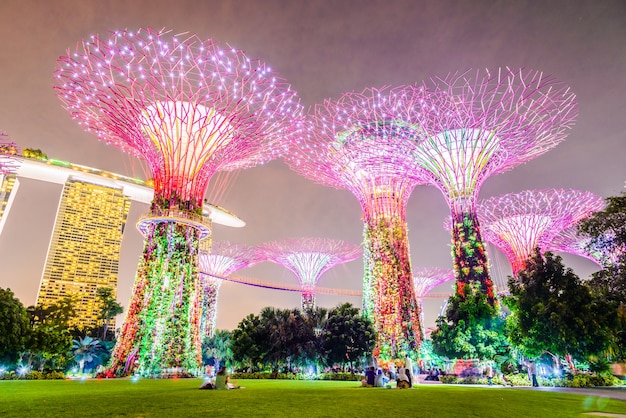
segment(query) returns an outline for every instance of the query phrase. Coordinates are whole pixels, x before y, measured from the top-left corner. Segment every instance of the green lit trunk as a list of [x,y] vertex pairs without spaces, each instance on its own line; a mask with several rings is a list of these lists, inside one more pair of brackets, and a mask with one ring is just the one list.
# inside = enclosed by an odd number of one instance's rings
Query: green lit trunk
[[463,210],[455,211],[453,207],[452,220],[452,254],[456,283],[456,290],[459,295],[464,296],[464,289],[466,285],[475,282],[479,283],[481,291],[486,294],[490,304],[494,306],[495,300],[493,289],[493,284],[489,274],[488,260],[487,255],[480,231],[479,223],[475,212],[470,210]]
[[406,223],[402,215],[384,216],[375,215],[365,217],[365,241],[364,262],[365,266],[364,295],[365,314],[373,319],[374,326],[377,332],[377,343],[374,355],[383,359],[399,358],[405,354],[419,351],[421,339],[421,329],[419,309],[414,292],[408,244],[408,239]]

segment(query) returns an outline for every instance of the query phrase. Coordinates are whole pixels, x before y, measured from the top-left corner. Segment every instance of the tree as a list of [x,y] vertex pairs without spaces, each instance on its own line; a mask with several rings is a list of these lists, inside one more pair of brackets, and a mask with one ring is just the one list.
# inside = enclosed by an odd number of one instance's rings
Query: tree
[[73,304],[70,298],[65,298],[57,303],[47,307],[37,306],[31,306],[27,308],[30,319],[32,330],[26,345],[29,366],[35,361],[39,361],[39,369],[42,370],[49,361],[55,362],[63,362],[66,358],[67,354],[71,347],[72,341],[72,337],[68,324],[70,319],[75,315],[74,312]]
[[238,324],[237,328],[233,330],[231,338],[231,347],[233,354],[234,361],[247,365],[250,370],[254,371],[258,369],[265,355],[266,350],[265,337],[265,331],[261,326],[261,321],[258,315],[250,314]]
[[445,316],[439,316],[436,322],[436,328],[431,334],[433,350],[438,355],[450,358],[492,360],[498,355],[504,355],[507,351],[507,345],[505,333],[505,322],[500,313],[499,304],[492,305],[487,295],[480,290],[479,283],[469,283],[464,285],[463,292],[456,292],[450,297]]
[[39,149],[24,148],[22,152],[22,155],[27,158],[39,159],[44,161],[48,159],[47,155],[44,153]]
[[613,337],[609,349],[609,356],[615,360],[626,360],[626,192],[621,195],[607,198],[605,210],[596,213],[592,216],[580,222],[579,231],[590,238],[588,249],[592,252],[599,252],[603,255],[602,259],[604,268],[593,274],[592,279],[589,283],[593,294],[608,301],[610,314],[615,318],[615,327],[612,333]]
[[15,296],[11,289],[4,289],[0,288],[0,362],[13,362],[17,360],[19,356],[19,352],[23,350],[28,338],[30,331],[30,321],[26,310],[21,302]]
[[345,303],[330,310],[328,316],[325,327],[322,333],[323,339],[322,345],[324,349],[326,360],[329,365],[338,364],[342,365],[349,364],[352,369],[353,364],[374,350],[376,334],[372,322],[367,318],[362,316],[359,309],[349,303]]
[[72,341],[72,348],[73,358],[79,365],[79,372],[82,374],[86,363],[90,363],[99,360],[104,350],[99,340],[98,340],[88,336]]
[[205,338],[202,347],[203,363],[206,364],[213,362],[215,370],[219,370],[221,364],[227,365],[227,367],[231,365],[233,361],[233,352],[231,348],[231,332],[224,330],[216,330],[213,336]]
[[613,325],[610,317],[607,313],[607,302],[592,295],[591,291],[571,270],[564,267],[561,258],[547,251],[543,256],[538,248],[529,260],[525,269],[519,272],[517,278],[509,278],[509,286],[510,296],[505,298],[505,302],[512,312],[507,321],[510,341],[529,357],[536,357],[547,351],[558,360],[564,356],[574,371],[571,356],[584,360],[605,350],[610,340],[610,330]]
[[100,319],[102,322],[102,341],[106,341],[109,332],[108,328],[114,317],[123,312],[123,308],[117,301],[113,293],[113,289],[106,287],[96,289],[96,298],[101,305],[100,310]]

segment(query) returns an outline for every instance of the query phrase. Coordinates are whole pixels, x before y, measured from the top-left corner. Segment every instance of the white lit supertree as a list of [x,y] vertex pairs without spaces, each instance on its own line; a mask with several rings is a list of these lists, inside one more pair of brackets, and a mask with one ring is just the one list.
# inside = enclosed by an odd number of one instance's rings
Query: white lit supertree
[[200,241],[210,236],[212,226],[202,212],[203,200],[209,181],[216,172],[245,168],[279,157],[291,132],[297,129],[301,108],[294,92],[263,63],[248,58],[242,51],[185,33],[177,35],[170,31],[141,29],[136,31],[123,30],[114,32],[108,37],[93,36],[80,43],[75,51],[59,58],[55,77],[58,96],[78,123],[104,141],[145,160],[152,171],[154,194],[150,212],[143,217],[138,225],[146,240],[125,322],[112,355],[110,370],[119,375],[135,372],[147,376],[161,376],[163,369],[180,376],[197,374],[201,367],[200,314],[199,300],[200,290],[197,262]]
[[326,271],[339,264],[354,260],[363,254],[361,247],[344,241],[324,238],[294,238],[274,241],[258,245],[257,250],[258,256],[281,265],[291,271],[297,278],[301,286],[302,302],[302,311],[309,311],[315,308],[315,290],[318,280]]
[[554,249],[553,240],[563,231],[573,226],[579,221],[604,208],[604,199],[590,192],[566,189],[546,189],[544,190],[529,190],[521,192],[502,195],[482,200],[478,205],[478,217],[483,229],[483,236],[503,252],[510,262],[515,276],[523,267],[535,248],[539,248],[542,252]]
[[217,310],[218,292],[224,278],[228,278],[232,274],[241,269],[252,266],[262,260],[254,248],[244,245],[223,241],[221,242],[213,242],[209,249],[204,249],[201,247],[199,258],[199,267],[200,277],[203,295],[202,300],[201,334],[206,337],[210,337],[214,335],[217,316]]
[[387,360],[418,351],[422,334],[419,311],[413,290],[406,215],[407,201],[412,191],[421,181],[414,174],[414,159],[409,149],[422,138],[421,117],[429,109],[422,90],[411,86],[400,86],[395,88],[367,89],[360,93],[345,93],[337,100],[326,100],[315,108],[312,117],[312,127],[309,133],[294,137],[288,154],[284,157],[290,168],[299,174],[320,184],[352,192],[361,205],[364,225],[364,264],[363,307],[365,315],[372,319],[378,337],[374,355]]
[[476,281],[493,305],[495,300],[486,251],[482,238],[476,206],[476,200],[483,182],[491,176],[509,170],[546,152],[564,140],[577,115],[575,96],[568,87],[558,82],[552,77],[537,71],[512,69],[501,69],[454,74],[423,83],[423,88],[430,93],[426,100],[430,110],[422,120],[421,126],[427,139],[418,141],[414,154],[419,178],[436,187],[442,192],[450,207],[452,219],[452,254],[456,279],[456,290],[462,297],[465,284]]
[[424,322],[423,313],[423,298],[434,288],[448,281],[454,280],[454,272],[452,269],[448,269],[437,267],[432,267],[428,268],[424,268],[414,269],[413,274],[414,274],[413,283],[422,318],[422,323]]

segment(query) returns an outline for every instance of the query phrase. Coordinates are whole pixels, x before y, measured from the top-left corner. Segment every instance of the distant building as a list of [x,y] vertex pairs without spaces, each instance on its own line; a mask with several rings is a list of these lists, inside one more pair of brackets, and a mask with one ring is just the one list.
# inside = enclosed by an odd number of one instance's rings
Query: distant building
[[6,222],[5,211],[8,212],[10,208],[12,200],[15,196],[14,190],[16,191],[19,186],[19,182],[15,175],[10,174],[8,175],[4,174],[0,174],[0,234],[2,231],[3,227]]
[[69,296],[73,299],[76,316],[70,323],[80,328],[89,328],[102,325],[99,321],[99,308],[96,295],[97,288],[112,288],[114,297],[117,289],[119,258],[122,238],[131,201],[120,189],[87,182],[70,177],[65,184],[59,207],[36,302],[37,306],[49,306]]
[[[148,204],[152,201],[154,193],[150,182],[56,159],[25,158],[18,155],[19,167],[14,175],[0,175],[0,234],[7,219],[21,179],[64,185],[57,213],[36,300],[38,306],[50,305],[68,296],[73,298],[77,318],[70,323],[81,328],[99,326],[95,294],[99,287],[113,288],[113,296],[117,297],[120,253],[129,210],[132,202]],[[224,208],[204,202],[205,215],[217,224],[233,227],[242,227],[246,223]],[[123,306],[127,301],[118,300]],[[113,321],[108,325],[114,329]]]

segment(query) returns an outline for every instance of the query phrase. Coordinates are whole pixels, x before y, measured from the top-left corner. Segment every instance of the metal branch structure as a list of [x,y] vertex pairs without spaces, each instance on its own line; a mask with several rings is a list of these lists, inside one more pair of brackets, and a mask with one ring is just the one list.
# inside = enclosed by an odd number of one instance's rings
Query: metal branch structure
[[315,301],[316,285],[321,276],[332,267],[355,259],[362,255],[362,247],[344,241],[322,238],[294,238],[270,242],[257,246],[257,252],[258,256],[281,265],[292,272],[297,278],[300,284],[302,297],[301,308],[306,312],[314,309],[316,305]]
[[424,323],[423,312],[423,300],[432,289],[446,282],[454,280],[454,271],[451,269],[436,267],[432,267],[428,268],[422,268],[414,270],[413,284],[421,315],[422,315],[422,323]]
[[505,171],[545,153],[564,140],[577,115],[575,96],[568,87],[540,72],[528,70],[515,70],[509,68],[456,74],[423,83],[423,88],[430,92],[429,103],[431,110],[421,127],[426,131],[426,140],[419,143],[414,153],[420,178],[440,189],[450,206],[453,223],[452,234],[454,267],[458,293],[463,295],[464,286],[470,282],[478,282],[490,301],[494,303],[493,284],[490,277],[487,257],[476,212],[476,201],[481,185],[490,176]]
[[410,193],[421,180],[407,175],[414,170],[414,160],[407,148],[421,139],[420,118],[425,95],[421,89],[409,86],[401,86],[395,88],[367,89],[360,93],[346,93],[337,100],[327,100],[314,108],[310,133],[296,138],[285,158],[291,169],[303,176],[323,185],[351,191],[361,204],[364,224],[364,265],[363,306],[364,314],[372,319],[378,336],[377,347],[374,353],[384,359],[403,357],[406,353],[418,351],[422,334],[419,311],[413,290],[406,217],[406,206]]
[[248,246],[222,241],[224,242],[213,242],[210,249],[203,249],[201,244],[199,259],[199,268],[201,284],[203,295],[201,304],[202,308],[202,314],[200,326],[202,335],[208,337],[214,336],[217,316],[217,310],[218,292],[223,280],[219,277],[229,277],[235,272],[241,269],[252,266],[262,260],[253,248]]
[[581,220],[604,208],[604,199],[590,192],[565,189],[546,189],[544,190],[529,190],[518,193],[501,195],[480,201],[478,205],[478,217],[483,229],[483,236],[503,252],[510,262],[515,276],[522,269],[536,247],[544,251],[555,249],[554,239],[561,233],[574,225]]
[[4,132],[0,132],[0,176],[7,175],[15,173],[19,166],[19,159],[15,158],[19,153],[19,149],[16,145]]
[[197,265],[199,242],[211,234],[211,225],[202,212],[203,199],[209,179],[215,172],[245,168],[278,157],[284,150],[283,144],[297,128],[302,110],[295,93],[264,64],[248,58],[242,51],[222,46],[211,40],[203,40],[195,35],[142,29],[135,31],[115,31],[107,39],[95,35],[79,43],[75,51],[59,58],[55,74],[57,95],[80,125],[99,139],[145,160],[152,171],[155,193],[150,212],[141,218],[138,227],[146,238],[144,249],[122,333],[113,352],[110,370],[119,375],[133,372],[146,376],[198,374],[201,364],[200,317],[199,297],[201,293]]
[[[562,252],[579,256],[586,258],[595,263],[601,268],[617,262],[618,255],[606,252],[602,247],[595,248],[590,237],[578,230],[577,226],[572,226],[561,231],[552,239],[546,251],[558,252]],[[607,236],[603,241],[611,242],[611,238]]]

